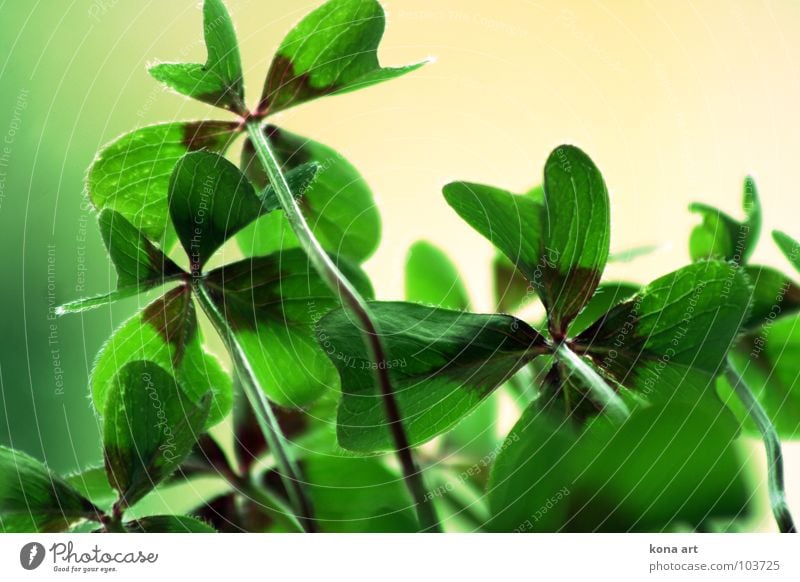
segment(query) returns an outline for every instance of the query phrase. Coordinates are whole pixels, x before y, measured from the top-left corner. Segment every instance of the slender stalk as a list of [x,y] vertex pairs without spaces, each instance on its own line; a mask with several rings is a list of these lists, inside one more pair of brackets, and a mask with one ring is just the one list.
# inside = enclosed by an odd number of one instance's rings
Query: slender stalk
[[245,478],[240,478],[234,481],[228,481],[238,493],[247,497],[265,509],[275,517],[291,528],[299,532],[307,531],[297,518],[277,499],[268,492],[255,485]]
[[617,422],[621,423],[630,416],[630,412],[626,404],[598,373],[584,361],[563,342],[559,342],[556,346],[555,353],[556,357],[584,382],[598,403],[602,405],[604,412]]
[[781,533],[796,533],[796,528],[786,499],[784,481],[783,458],[780,440],[773,424],[765,411],[743,379],[729,364],[726,369],[725,374],[735,393],[748,412],[762,436],[767,456],[768,482],[769,499],[773,514]]
[[303,488],[300,471],[284,444],[285,439],[269,402],[260,387],[255,374],[225,318],[211,298],[205,284],[197,278],[193,283],[194,292],[204,311],[227,346],[246,396],[251,406],[268,445],[274,456],[297,519],[305,532],[317,531],[314,523],[312,505]]
[[[373,363],[378,364],[387,360],[377,326],[364,299],[341,272],[320,245],[307,223],[292,193],[270,144],[263,132],[260,121],[255,118],[246,121],[246,128],[252,143],[275,191],[295,235],[316,271],[334,293],[338,293],[344,305],[357,319],[361,326],[363,339]],[[388,371],[384,366],[376,365],[375,378],[381,393],[384,409],[407,488],[415,502],[420,525],[423,531],[437,532],[441,530],[433,504],[427,501],[424,481],[415,461],[408,437],[402,424],[401,416]]]

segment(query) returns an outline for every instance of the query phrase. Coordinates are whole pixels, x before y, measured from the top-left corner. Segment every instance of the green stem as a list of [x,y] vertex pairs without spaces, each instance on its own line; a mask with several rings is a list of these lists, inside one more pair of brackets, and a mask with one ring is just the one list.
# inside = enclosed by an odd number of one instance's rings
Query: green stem
[[306,533],[316,531],[311,503],[303,488],[300,471],[284,443],[285,439],[271,406],[259,384],[256,376],[237,339],[224,316],[219,310],[210,295],[207,287],[200,279],[194,279],[193,286],[197,297],[204,311],[227,346],[246,396],[252,408],[269,447],[274,456],[297,519]]
[[[270,144],[263,131],[259,120],[254,118],[246,121],[246,128],[251,141],[275,191],[291,227],[301,246],[316,271],[334,293],[338,293],[343,303],[360,323],[364,342],[373,363],[378,364],[387,360],[378,329],[366,301],[340,271],[321,246],[308,225],[292,193]],[[376,365],[375,376],[382,398],[383,405],[406,485],[415,502],[420,525],[423,531],[437,532],[441,530],[433,504],[426,499],[423,477],[415,461],[408,437],[402,424],[400,411],[389,376],[387,367]]]
[[786,500],[784,481],[783,458],[780,440],[774,425],[761,405],[743,379],[732,367],[729,362],[725,374],[727,379],[733,388],[735,393],[748,412],[762,436],[768,460],[768,485],[769,497],[772,511],[781,533],[796,533],[796,528]]
[[602,405],[604,413],[620,424],[630,416],[630,411],[625,403],[600,375],[574,352],[564,342],[560,342],[556,345],[555,356],[576,375],[580,378],[590,390],[595,401]]

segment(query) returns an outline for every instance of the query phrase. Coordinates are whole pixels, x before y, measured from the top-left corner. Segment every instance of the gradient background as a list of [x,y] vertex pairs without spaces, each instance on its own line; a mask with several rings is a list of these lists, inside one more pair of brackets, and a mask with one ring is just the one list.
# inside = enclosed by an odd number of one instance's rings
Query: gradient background
[[[484,182],[520,192],[538,182],[545,157],[558,143],[575,143],[587,151],[602,170],[612,195],[612,251],[647,244],[661,245],[658,252],[632,263],[611,265],[606,276],[643,282],[687,263],[687,235],[697,219],[687,212],[687,203],[700,199],[740,216],[741,181],[748,172],[756,178],[765,209],[765,234],[775,227],[800,236],[800,202],[795,187],[800,147],[800,4],[792,0],[710,1],[572,1],[385,0],[389,23],[381,54],[386,65],[401,65],[433,55],[438,61],[407,77],[354,94],[309,104],[272,120],[335,147],[359,168],[374,190],[385,223],[382,247],[366,266],[382,299],[402,299],[403,263],[409,244],[423,237],[445,248],[460,266],[479,311],[492,309],[489,270],[492,248],[449,209],[440,195],[441,185],[454,179]],[[198,1],[66,0],[0,1],[0,251],[4,268],[0,285],[0,440],[44,459],[56,470],[69,470],[101,459],[96,421],[87,396],[87,377],[95,354],[112,329],[135,309],[137,300],[56,321],[48,321],[48,306],[111,288],[115,282],[90,210],[82,201],[83,175],[96,150],[119,134],[155,122],[227,114],[166,92],[146,74],[145,65],[155,60],[204,61]],[[303,0],[228,0],[238,30],[251,103],[258,96],[271,55],[287,29],[320,2]],[[800,446],[788,444],[789,503],[800,513]],[[753,259],[791,271],[767,235]],[[764,466],[760,447],[753,446],[751,463]],[[760,502],[767,498],[761,476]]]

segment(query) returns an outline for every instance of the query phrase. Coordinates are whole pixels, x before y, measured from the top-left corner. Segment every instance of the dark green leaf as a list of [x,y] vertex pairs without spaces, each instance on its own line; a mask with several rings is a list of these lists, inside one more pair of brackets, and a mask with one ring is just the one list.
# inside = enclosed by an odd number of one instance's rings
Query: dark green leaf
[[205,426],[209,411],[210,395],[206,396],[197,404],[189,400],[183,390],[169,373],[155,363],[143,361],[133,361],[125,364],[115,376],[105,402],[103,436],[105,463],[109,481],[119,493],[124,507],[130,507],[174,471],[188,454]]
[[197,320],[189,288],[183,285],[173,289],[160,298],[154,301],[119,327],[99,353],[90,380],[93,401],[98,412],[105,410],[107,394],[114,382],[114,376],[125,363],[137,360],[151,361],[174,374],[190,399],[197,403],[209,390],[213,395],[208,421],[210,426],[222,420],[230,411],[232,403],[232,387],[230,378],[224,371],[215,357],[205,351],[202,346],[202,336]]
[[675,397],[691,402],[703,394],[724,365],[725,356],[749,314],[750,288],[745,274],[731,264],[713,261],[703,261],[680,269],[649,284],[631,299],[618,305],[578,336],[576,342],[577,350],[590,356],[601,370],[642,397],[659,400]]
[[[518,319],[503,315],[481,315],[434,308],[409,303],[373,302],[371,306],[386,347],[388,361],[377,364],[389,369],[404,425],[412,446],[422,443],[449,429],[471,411],[495,389],[536,356],[543,348],[543,338],[532,328]],[[337,435],[339,442],[346,449],[365,452],[388,451],[394,448],[384,413],[383,401],[375,386],[373,364],[366,351],[359,329],[346,312],[338,309],[320,321],[319,342],[341,373],[343,394],[338,413]]]
[[186,63],[161,63],[150,68],[149,72],[155,79],[164,83],[179,93],[212,105],[230,110],[240,115],[245,115],[247,111],[244,99],[244,86],[242,68],[236,35],[231,19],[221,0],[205,0],[203,12],[205,42],[207,50],[207,59],[205,64]]
[[420,67],[423,63],[397,68],[382,68],[378,62],[377,50],[385,29],[385,17],[381,5],[375,0],[330,0],[304,18],[283,40],[272,62],[265,83],[259,110],[262,114],[271,114],[325,95],[346,93],[397,77]]
[[541,256],[553,257],[541,264],[541,276],[530,278],[547,310],[550,329],[554,337],[565,337],[569,324],[591,298],[600,280],[608,257],[610,232],[609,200],[605,184],[599,171],[587,155],[575,146],[564,145],[553,151],[546,162],[544,173],[544,210],[542,214]]
[[125,530],[129,533],[215,533],[216,530],[202,521],[192,517],[186,516],[164,515],[145,517],[135,521],[128,522],[124,524]]
[[190,260],[192,273],[199,274],[206,262],[225,241],[258,217],[262,212],[269,211],[270,207],[259,199],[247,178],[230,162],[218,154],[202,151],[186,154],[176,165],[170,181],[169,198],[170,215],[180,241]]
[[165,233],[169,215],[167,200],[169,180],[175,165],[185,153],[202,149],[223,153],[238,131],[238,124],[233,122],[203,121],[199,122],[176,122],[145,127],[124,135],[102,149],[89,170],[87,182],[89,197],[97,209],[115,209],[151,240],[159,242]]
[[444,252],[435,246],[425,241],[417,241],[410,249],[406,259],[405,276],[405,294],[408,301],[417,302],[453,310],[465,310],[469,308],[469,298],[457,269]]
[[0,532],[9,533],[66,531],[74,524],[84,519],[95,519],[100,515],[101,511],[65,481],[48,470],[43,464],[22,452],[0,446]]
[[96,307],[146,291],[178,277],[184,272],[139,231],[122,214],[110,209],[105,209],[100,214],[98,221],[103,240],[117,272],[117,289],[107,294],[71,302],[57,308],[59,314],[82,311]]
[[[319,170],[314,180],[298,201],[306,219],[323,248],[332,254],[345,256],[352,261],[361,263],[371,256],[378,247],[381,233],[380,217],[370,189],[361,175],[341,154],[323,144],[272,126],[266,126],[265,133],[285,171],[293,172],[310,163],[318,164]],[[279,250],[298,247],[298,242],[282,211],[260,218],[255,224],[241,232],[237,238],[240,247],[247,256],[263,256]],[[269,189],[269,181],[249,139],[244,142],[241,167],[256,187]],[[280,207],[275,199],[273,208]]]
[[744,269],[752,286],[752,305],[749,317],[744,327],[749,330],[755,329],[778,317],[789,315],[800,310],[800,288],[790,279],[778,271],[767,266],[753,266],[747,265]]
[[[800,316],[795,315],[778,319],[768,319],[760,330],[744,337],[729,356],[730,363],[752,391],[765,410],[782,439],[800,439],[800,375],[797,364],[800,358]],[[741,421],[749,434],[760,437],[760,433],[750,419],[725,378],[719,378],[718,387],[723,398]]]
[[738,425],[719,413],[719,409],[690,404],[672,404],[637,410],[619,430],[602,421],[591,424],[579,434],[530,407],[509,435],[493,469],[489,491],[489,502],[494,516],[489,528],[502,531],[660,531],[679,525],[695,527],[709,519],[739,519],[747,516],[750,495],[745,482],[744,466],[734,444]]
[[789,261],[797,271],[800,271],[800,243],[788,235],[780,231],[773,231],[773,238],[776,243]]
[[690,239],[690,255],[693,261],[712,258],[732,261],[740,265],[745,264],[754,250],[760,233],[761,225],[761,208],[755,183],[751,177],[747,177],[744,183],[743,206],[746,217],[744,221],[740,222],[718,209],[699,203],[694,203],[689,206],[690,211],[700,214],[704,221],[692,231]]
[[304,461],[304,472],[310,484],[309,488],[317,520],[323,532],[372,532],[376,533],[391,532],[413,532],[419,530],[411,501],[399,475],[386,467],[380,458],[348,458],[325,455],[313,455]]
[[164,278],[182,274],[182,270],[127,220],[122,214],[110,209],[104,209],[98,219],[101,234],[106,247],[117,272],[117,287],[137,286],[141,290],[149,289],[162,283]]
[[[315,340],[314,325],[322,316],[340,305],[339,299],[316,273],[304,252],[297,248],[263,257],[249,259],[209,272],[207,283],[215,302],[226,317],[262,387],[270,399],[283,406],[300,407],[307,405],[327,390],[336,390],[339,384],[338,374]],[[371,286],[363,273],[340,260],[339,266],[364,295],[371,296]]]

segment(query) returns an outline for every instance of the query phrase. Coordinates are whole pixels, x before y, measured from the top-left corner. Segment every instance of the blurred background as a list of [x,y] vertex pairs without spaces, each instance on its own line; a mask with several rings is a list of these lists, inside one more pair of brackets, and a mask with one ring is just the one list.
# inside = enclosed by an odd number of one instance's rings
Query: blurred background
[[[492,309],[489,270],[493,249],[444,204],[440,186],[455,179],[483,182],[520,192],[539,182],[545,157],[558,143],[575,143],[589,153],[604,173],[612,198],[612,252],[655,243],[659,250],[632,263],[611,265],[607,276],[644,282],[688,262],[687,238],[697,219],[686,210],[690,201],[701,200],[740,216],[741,183],[746,173],[755,176],[765,209],[765,234],[752,260],[791,271],[767,235],[775,227],[800,237],[800,206],[795,177],[800,140],[800,37],[800,4],[791,0],[549,1],[385,0],[389,23],[381,54],[384,65],[401,65],[432,56],[436,62],[407,77],[364,91],[292,109],[273,121],[335,147],[359,168],[373,189],[383,217],[383,246],[366,265],[381,299],[402,299],[404,257],[414,240],[425,238],[445,249],[459,265],[479,310]],[[97,149],[121,133],[154,122],[227,115],[167,92],[146,74],[146,64],[155,60],[204,61],[199,1],[64,0],[0,1],[0,249],[4,271],[0,288],[0,442],[25,450],[61,472],[101,460],[97,423],[88,400],[87,379],[95,355],[110,331],[136,309],[137,298],[111,308],[54,320],[51,308],[68,300],[109,290],[115,282],[92,213],[84,199],[83,176]],[[227,0],[239,34],[250,100],[257,99],[272,53],[289,27],[320,2],[305,0]],[[800,513],[800,446],[787,444],[789,503]],[[764,466],[760,446],[751,446],[752,464]]]

